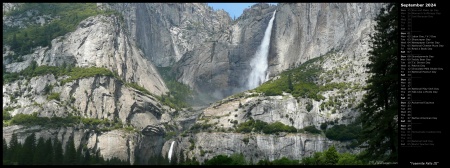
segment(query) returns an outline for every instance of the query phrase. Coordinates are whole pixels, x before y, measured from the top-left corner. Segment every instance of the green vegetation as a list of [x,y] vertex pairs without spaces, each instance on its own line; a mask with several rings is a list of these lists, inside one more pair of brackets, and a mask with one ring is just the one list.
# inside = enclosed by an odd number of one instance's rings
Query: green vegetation
[[60,99],[60,93],[50,93],[52,94],[48,95],[47,100],[54,100],[52,99],[57,100],[59,101]]
[[[123,129],[127,131],[134,131],[134,127],[128,128],[131,126],[125,127],[120,120],[116,119],[114,121],[106,119],[84,118],[77,116],[73,116],[69,115],[68,117],[38,117],[36,112],[32,114],[18,114],[11,118],[9,122],[10,125],[17,125],[32,126],[37,125],[49,128],[67,127],[74,126],[78,124],[82,124],[86,128],[94,129],[94,130],[103,132],[118,129]],[[3,121],[9,121],[4,118]]]
[[361,126],[356,123],[351,123],[353,124],[345,125],[336,125],[328,129],[327,130],[325,133],[326,137],[332,140],[345,141],[353,140],[358,138],[358,137],[361,132]]
[[359,144],[367,144],[365,155],[366,159],[391,162],[397,162],[398,158],[398,122],[397,117],[398,113],[398,73],[398,40],[397,36],[398,32],[398,16],[397,12],[398,8],[398,3],[392,3],[381,9],[375,20],[377,23],[374,29],[376,31],[371,36],[369,56],[370,63],[367,66],[371,75],[367,80],[366,93],[359,107],[361,110],[360,120],[362,125],[362,135]]
[[243,155],[244,154],[234,154],[230,156],[231,157],[224,155],[219,155],[215,156],[209,160],[205,160],[204,164],[202,165],[246,165],[248,164]]
[[90,67],[86,68],[74,67],[75,68],[71,68],[70,71],[65,71],[68,72],[66,75],[70,76],[69,78],[62,81],[61,83],[64,84],[78,79],[91,77],[98,76],[105,76],[114,77],[114,74],[109,70],[105,68],[97,67]]
[[64,151],[62,144],[57,138],[44,140],[42,136],[36,140],[36,135],[33,133],[26,138],[23,144],[19,143],[17,135],[14,133],[8,145],[3,138],[3,165],[95,165],[99,164],[104,165],[130,165],[129,160],[125,161],[115,158],[105,160],[100,154],[99,151],[90,151],[86,148],[82,147],[75,147],[74,140],[74,136],[70,136]]
[[309,112],[312,110],[313,106],[311,102],[307,102],[306,105],[306,110]]
[[315,127],[316,126],[310,125],[312,126],[307,126],[303,128],[303,130],[309,132],[313,134],[319,134],[322,132]]
[[190,129],[192,133],[197,133],[201,131],[207,130],[211,128],[212,128],[212,124],[200,123],[195,123]]
[[262,132],[266,134],[269,134],[281,132],[297,132],[297,130],[296,128],[292,126],[288,126],[282,123],[277,121],[277,122],[269,124],[266,122],[258,120],[254,120],[252,119],[248,121],[240,124],[239,124],[236,129],[236,132],[250,133],[251,132]]
[[311,157],[304,158],[301,160],[301,164],[304,165],[363,165],[364,163],[362,160],[358,159],[358,156],[353,154],[345,153],[342,154],[337,152],[334,146],[332,146],[327,150],[323,152],[317,152]]
[[164,138],[166,141],[171,139],[171,138],[176,136],[177,133],[175,132],[167,132],[164,136]]
[[[335,147],[332,146],[326,150],[322,152],[317,152],[311,157],[307,157],[300,160],[292,160],[285,157],[271,161],[264,159],[260,160],[257,162],[247,161],[243,155],[244,154],[239,154],[235,153],[230,156],[224,155],[223,154],[217,155],[210,159],[204,161],[203,165],[363,165],[368,164],[360,159],[358,155],[346,153],[338,153]],[[192,161],[186,162],[182,161],[178,163],[182,165],[187,165],[187,163],[192,163]],[[194,161],[195,165],[199,165],[199,163]]]
[[[332,53],[308,60],[299,67],[286,71],[282,72],[279,79],[269,81],[261,85],[255,89],[255,91],[263,93],[267,96],[281,95],[283,92],[290,93],[295,97],[311,98],[317,101],[326,99],[319,93],[326,91],[337,89],[341,90],[345,89],[350,88],[350,84],[342,82],[340,83],[328,83],[322,86],[315,83],[319,76],[319,75],[323,73],[323,69],[319,66],[321,61],[326,57]],[[307,109],[309,112],[312,108],[312,104],[307,104]]]
[[3,109],[3,115],[2,116],[3,120],[10,120],[12,118],[10,112],[9,114],[9,110],[5,109]]
[[306,62],[299,67],[291,70],[286,71],[281,73],[279,79],[267,82],[255,89],[256,91],[264,93],[267,96],[281,95],[283,91],[284,92],[292,93],[293,97],[303,97],[312,98],[316,100],[324,99],[322,95],[318,94],[319,90],[319,86],[317,86],[314,82],[322,70],[319,66],[315,65],[314,62],[321,59],[323,57],[317,57]]
[[247,137],[243,138],[242,141],[246,144],[250,143],[249,142],[249,138]]
[[256,165],[300,165],[300,164],[299,160],[292,160],[285,157],[280,158],[282,159],[278,159],[271,161],[264,159],[257,162]]
[[96,3],[25,3],[14,10],[6,13],[6,16],[23,16],[28,11],[32,10],[37,11],[39,16],[48,15],[54,18],[59,17],[59,19],[54,19],[47,24],[42,25],[36,24],[27,26],[26,28],[20,29],[17,27],[8,27],[3,24],[3,44],[11,45],[11,50],[15,52],[15,55],[7,56],[12,58],[15,61],[21,61],[19,56],[22,55],[29,54],[33,48],[40,46],[48,46],[51,44],[51,40],[59,36],[65,35],[66,33],[74,31],[79,23],[90,16],[94,16],[99,14],[110,15],[112,14],[118,16],[123,20],[123,17],[118,12],[107,10],[109,11],[104,11],[97,9]]
[[[40,66],[37,66],[37,62],[33,61],[30,66],[29,66],[20,72],[14,73],[4,72],[3,75],[4,82],[3,84],[12,82],[17,80],[24,79],[30,79],[33,77],[40,76],[48,74],[52,74],[56,77],[66,75],[70,77],[60,82],[63,84],[75,80],[83,78],[98,76],[109,76],[113,77],[115,75],[111,71],[105,68],[95,67],[91,67],[85,68],[66,66],[67,65],[61,66],[48,66],[44,65]],[[48,92],[52,89],[51,86],[48,86],[44,89]]]
[[176,77],[174,72],[173,72],[171,67],[158,67],[158,70],[165,83],[169,90],[169,91],[166,95],[162,95],[160,98],[161,102],[168,105],[169,106],[176,109],[184,108],[188,108],[191,106],[186,102],[189,100],[193,98],[194,97],[194,93],[190,88],[190,87],[177,81],[176,82]]
[[320,126],[321,131],[322,130],[326,130],[328,126],[329,125],[325,122],[326,123],[322,123]]
[[149,95],[152,95],[148,90],[143,87],[138,85],[139,84],[133,83],[126,83],[125,86],[133,88],[139,91]]

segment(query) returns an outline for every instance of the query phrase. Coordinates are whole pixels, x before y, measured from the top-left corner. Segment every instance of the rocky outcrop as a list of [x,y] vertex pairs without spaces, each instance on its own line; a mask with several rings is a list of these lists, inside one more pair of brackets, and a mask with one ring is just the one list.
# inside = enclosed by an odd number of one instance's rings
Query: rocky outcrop
[[[30,10],[25,13],[21,14],[17,16],[10,16],[8,17],[4,16],[3,19],[4,24],[11,28],[25,28],[29,26],[39,25],[42,26],[50,23],[54,20],[60,18],[58,17],[53,17],[50,15],[43,15],[37,10]],[[14,10],[14,9],[18,8],[20,4],[15,4],[9,7],[10,8],[6,7],[6,11]],[[5,9],[5,5],[4,4],[4,9]],[[5,10],[4,11],[5,14]]]
[[88,18],[80,23],[75,31],[52,40],[51,47],[43,47],[35,49],[33,53],[23,56],[25,61],[12,63],[6,65],[6,70],[12,72],[17,72],[26,68],[34,60],[39,65],[60,66],[64,64],[80,67],[104,67],[118,74],[121,78],[127,82],[132,82],[144,87],[152,93],[156,95],[164,94],[168,91],[166,86],[156,69],[150,61],[145,58],[143,53],[136,46],[134,41],[130,40],[117,16],[107,16],[101,15]]
[[16,8],[22,4],[23,3],[2,3],[3,15],[6,13],[15,9],[18,9]]
[[[113,78],[102,76],[98,77],[84,78],[67,83],[63,85],[59,85],[62,78],[56,78],[50,74],[50,75],[34,77],[30,81],[22,80],[3,85],[3,107],[15,107],[10,113],[11,115],[22,114],[31,114],[35,112],[41,117],[65,117],[69,115],[75,115],[88,118],[92,118],[113,120],[117,118],[123,123],[129,124],[141,129],[149,125],[159,124],[163,122],[167,122],[171,120],[171,114],[174,110],[166,106],[162,106],[154,97],[142,93],[132,88],[125,87],[121,82]],[[59,93],[59,100],[52,99],[48,99],[49,93]],[[45,94],[45,87],[53,86],[52,90]],[[24,83],[26,87],[20,86]]]
[[[284,157],[286,157],[290,159],[299,160],[303,158],[312,156],[315,152],[325,150],[334,145],[339,151],[337,152],[351,152],[355,151],[348,148],[349,143],[345,142],[331,141],[321,135],[304,134],[300,133],[290,134],[282,133],[278,135],[252,134],[231,133],[215,132],[211,133],[203,132],[204,133],[193,134],[189,136],[174,139],[175,143],[174,148],[174,155],[181,160],[181,153],[186,158],[196,158],[199,162],[203,162],[208,159],[220,154],[229,156],[236,153],[238,154],[242,153],[247,161],[251,161],[255,163],[260,160],[265,159],[272,161]],[[165,156],[167,154],[172,141],[170,140],[165,143],[162,154]],[[190,147],[194,145],[194,149]]]
[[269,56],[269,65],[270,74],[273,76],[286,69],[297,66],[306,61],[324,54],[330,51],[341,51],[343,54],[358,57],[367,57],[369,35],[371,28],[375,23],[373,20],[383,4],[367,3],[298,3],[296,4],[279,4],[277,8],[277,14],[274,23],[271,48]]

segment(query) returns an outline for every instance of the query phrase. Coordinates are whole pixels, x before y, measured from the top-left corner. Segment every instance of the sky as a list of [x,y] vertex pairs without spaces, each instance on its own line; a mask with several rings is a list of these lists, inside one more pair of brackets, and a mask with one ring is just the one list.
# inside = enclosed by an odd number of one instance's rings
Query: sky
[[[245,8],[249,8],[256,3],[208,3],[209,6],[213,7],[214,11],[215,10],[223,9],[228,12],[231,18],[234,18],[234,16],[237,18],[242,14]],[[272,4],[277,4],[275,3],[269,3]]]

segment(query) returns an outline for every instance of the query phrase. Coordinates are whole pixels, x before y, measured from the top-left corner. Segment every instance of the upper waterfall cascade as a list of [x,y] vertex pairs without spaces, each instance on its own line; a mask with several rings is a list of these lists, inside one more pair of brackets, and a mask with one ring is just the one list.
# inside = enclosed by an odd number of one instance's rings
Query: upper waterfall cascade
[[261,45],[258,48],[253,58],[250,62],[251,70],[248,80],[247,84],[247,88],[250,89],[256,88],[258,86],[262,83],[267,81],[268,77],[267,69],[268,67],[268,55],[270,44],[271,31],[272,29],[274,18],[275,18],[276,10],[275,10],[271,19],[270,20],[265,32]]

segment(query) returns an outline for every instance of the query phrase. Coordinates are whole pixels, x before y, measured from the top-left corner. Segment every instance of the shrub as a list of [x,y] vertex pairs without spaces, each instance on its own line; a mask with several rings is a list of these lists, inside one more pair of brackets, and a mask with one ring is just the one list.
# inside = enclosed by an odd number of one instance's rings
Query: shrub
[[10,111],[4,110],[3,111],[3,120],[10,120],[12,118],[9,112]]
[[248,144],[249,140],[249,139],[250,138],[246,137],[245,138],[244,137],[242,141],[246,144]]
[[280,158],[282,159],[277,159],[273,161],[272,160],[272,165],[299,165],[299,160],[291,160],[285,157]]
[[297,130],[296,128],[292,126],[288,126],[282,123],[277,121],[277,122],[270,124],[267,123],[263,121],[257,120],[249,120],[249,121],[239,124],[236,129],[236,132],[241,132],[248,133],[252,131],[253,130],[256,132],[262,132],[266,134],[269,134],[281,132],[297,132]]
[[215,156],[209,160],[206,161],[205,160],[204,165],[231,165],[232,163],[232,159],[229,157],[225,155],[218,155],[216,156]]
[[306,105],[306,110],[309,112],[312,110],[313,106],[310,102],[307,102]]
[[57,100],[59,101],[60,99],[60,93],[50,93],[52,94],[48,95],[47,100],[54,100],[52,99]]
[[170,139],[175,136],[176,136],[176,132],[168,132],[164,135],[166,136],[164,137],[166,141]]
[[322,123],[320,127],[321,130],[326,130],[326,129],[328,125],[326,122],[324,123]]
[[340,124],[342,125],[336,125],[328,129],[325,133],[326,137],[333,140],[344,141],[346,141],[356,139],[361,131],[361,127],[358,125],[354,123],[347,125]]
[[358,159],[357,155],[353,154],[345,153],[339,153],[335,150],[334,146],[333,146],[328,149],[322,152],[317,152],[311,157],[306,157],[301,160],[301,164],[304,165],[361,165],[365,164],[362,161]]
[[313,126],[307,126],[303,128],[305,131],[315,134],[319,134],[322,132],[316,128],[316,127],[312,125]]
[[230,157],[225,155],[219,155],[215,156],[209,160],[205,160],[204,165],[246,165],[247,163],[243,154],[235,154],[237,153],[233,154]]

